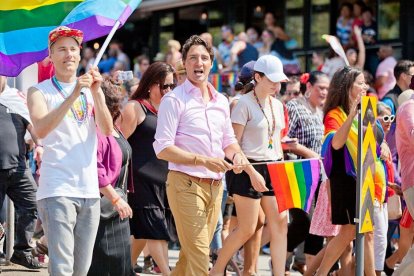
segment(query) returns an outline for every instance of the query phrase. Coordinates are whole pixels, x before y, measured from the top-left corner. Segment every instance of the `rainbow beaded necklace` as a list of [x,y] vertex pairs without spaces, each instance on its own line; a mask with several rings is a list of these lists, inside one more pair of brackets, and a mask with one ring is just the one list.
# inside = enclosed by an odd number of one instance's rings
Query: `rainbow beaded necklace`
[[[87,99],[85,94],[81,92],[80,97],[77,98],[73,104],[70,109],[76,121],[79,125],[83,123],[87,117],[88,113]],[[56,76],[53,76],[51,80],[52,80],[52,84],[62,97],[65,100],[68,96],[56,78]]]
[[272,96],[268,96],[269,100],[269,103],[271,111],[272,119],[273,123],[272,124],[272,128],[271,128],[269,119],[268,118],[259,100],[255,91],[254,89],[253,92],[253,93],[256,100],[266,120],[268,124],[268,137],[269,141],[268,148],[271,149],[273,148],[273,134],[274,136],[276,126],[275,125],[275,117],[272,104],[271,97]]

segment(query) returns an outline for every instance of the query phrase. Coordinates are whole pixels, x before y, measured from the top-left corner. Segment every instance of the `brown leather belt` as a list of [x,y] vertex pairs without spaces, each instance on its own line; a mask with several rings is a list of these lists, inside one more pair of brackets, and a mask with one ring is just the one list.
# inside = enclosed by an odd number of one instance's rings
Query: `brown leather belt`
[[182,172],[176,171],[173,172],[177,173],[182,174],[188,177],[193,181],[198,183],[202,183],[214,186],[219,186],[221,184],[222,180],[218,180],[210,178],[203,178],[192,176]]

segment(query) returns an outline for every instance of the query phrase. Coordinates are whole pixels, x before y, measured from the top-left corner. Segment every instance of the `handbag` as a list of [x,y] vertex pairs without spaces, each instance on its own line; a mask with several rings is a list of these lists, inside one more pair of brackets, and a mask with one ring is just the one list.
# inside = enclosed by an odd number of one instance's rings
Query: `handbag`
[[[115,191],[122,200],[127,201],[127,196],[125,188],[125,180],[127,176],[129,161],[129,151],[127,151],[127,163],[122,169],[119,175],[123,177],[119,177],[117,182],[114,188]],[[102,196],[100,200],[100,210],[101,212],[100,216],[102,220],[107,220],[113,218],[118,215],[118,213],[115,209],[111,201],[104,196]]]
[[388,219],[390,220],[394,220],[398,219],[402,217],[402,210],[400,196],[399,196],[396,194],[394,194],[394,195],[388,198],[387,209],[388,207]]

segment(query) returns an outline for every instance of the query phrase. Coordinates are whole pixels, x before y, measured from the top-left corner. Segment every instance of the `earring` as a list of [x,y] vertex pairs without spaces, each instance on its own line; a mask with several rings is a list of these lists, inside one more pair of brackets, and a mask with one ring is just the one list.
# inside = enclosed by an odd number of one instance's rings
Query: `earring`
[[306,91],[304,95],[306,97],[304,98],[309,98],[311,93],[309,90],[307,91]]

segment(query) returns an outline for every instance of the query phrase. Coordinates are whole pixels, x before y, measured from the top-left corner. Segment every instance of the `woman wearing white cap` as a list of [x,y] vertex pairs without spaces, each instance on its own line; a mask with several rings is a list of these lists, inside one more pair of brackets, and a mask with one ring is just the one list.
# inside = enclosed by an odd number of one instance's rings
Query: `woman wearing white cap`
[[[285,126],[283,104],[272,96],[279,91],[281,86],[280,82],[288,80],[283,71],[283,66],[279,58],[269,55],[264,55],[257,60],[254,66],[254,75],[255,85],[254,89],[240,98],[231,115],[234,131],[244,153],[251,163],[280,160],[283,156],[280,133]],[[234,183],[231,187],[238,215],[238,226],[227,238],[220,252],[216,263],[209,275],[223,275],[227,263],[233,255],[255,232],[262,225],[257,225],[260,207],[262,207],[267,217],[267,224],[270,228],[271,236],[271,255],[273,262],[273,275],[283,275],[285,271],[285,265],[287,241],[287,219],[286,212],[279,213],[270,178],[266,165],[255,165],[247,167],[243,173],[234,176]],[[244,271],[244,275],[257,275],[254,267]],[[265,186],[261,184],[264,178]]]

